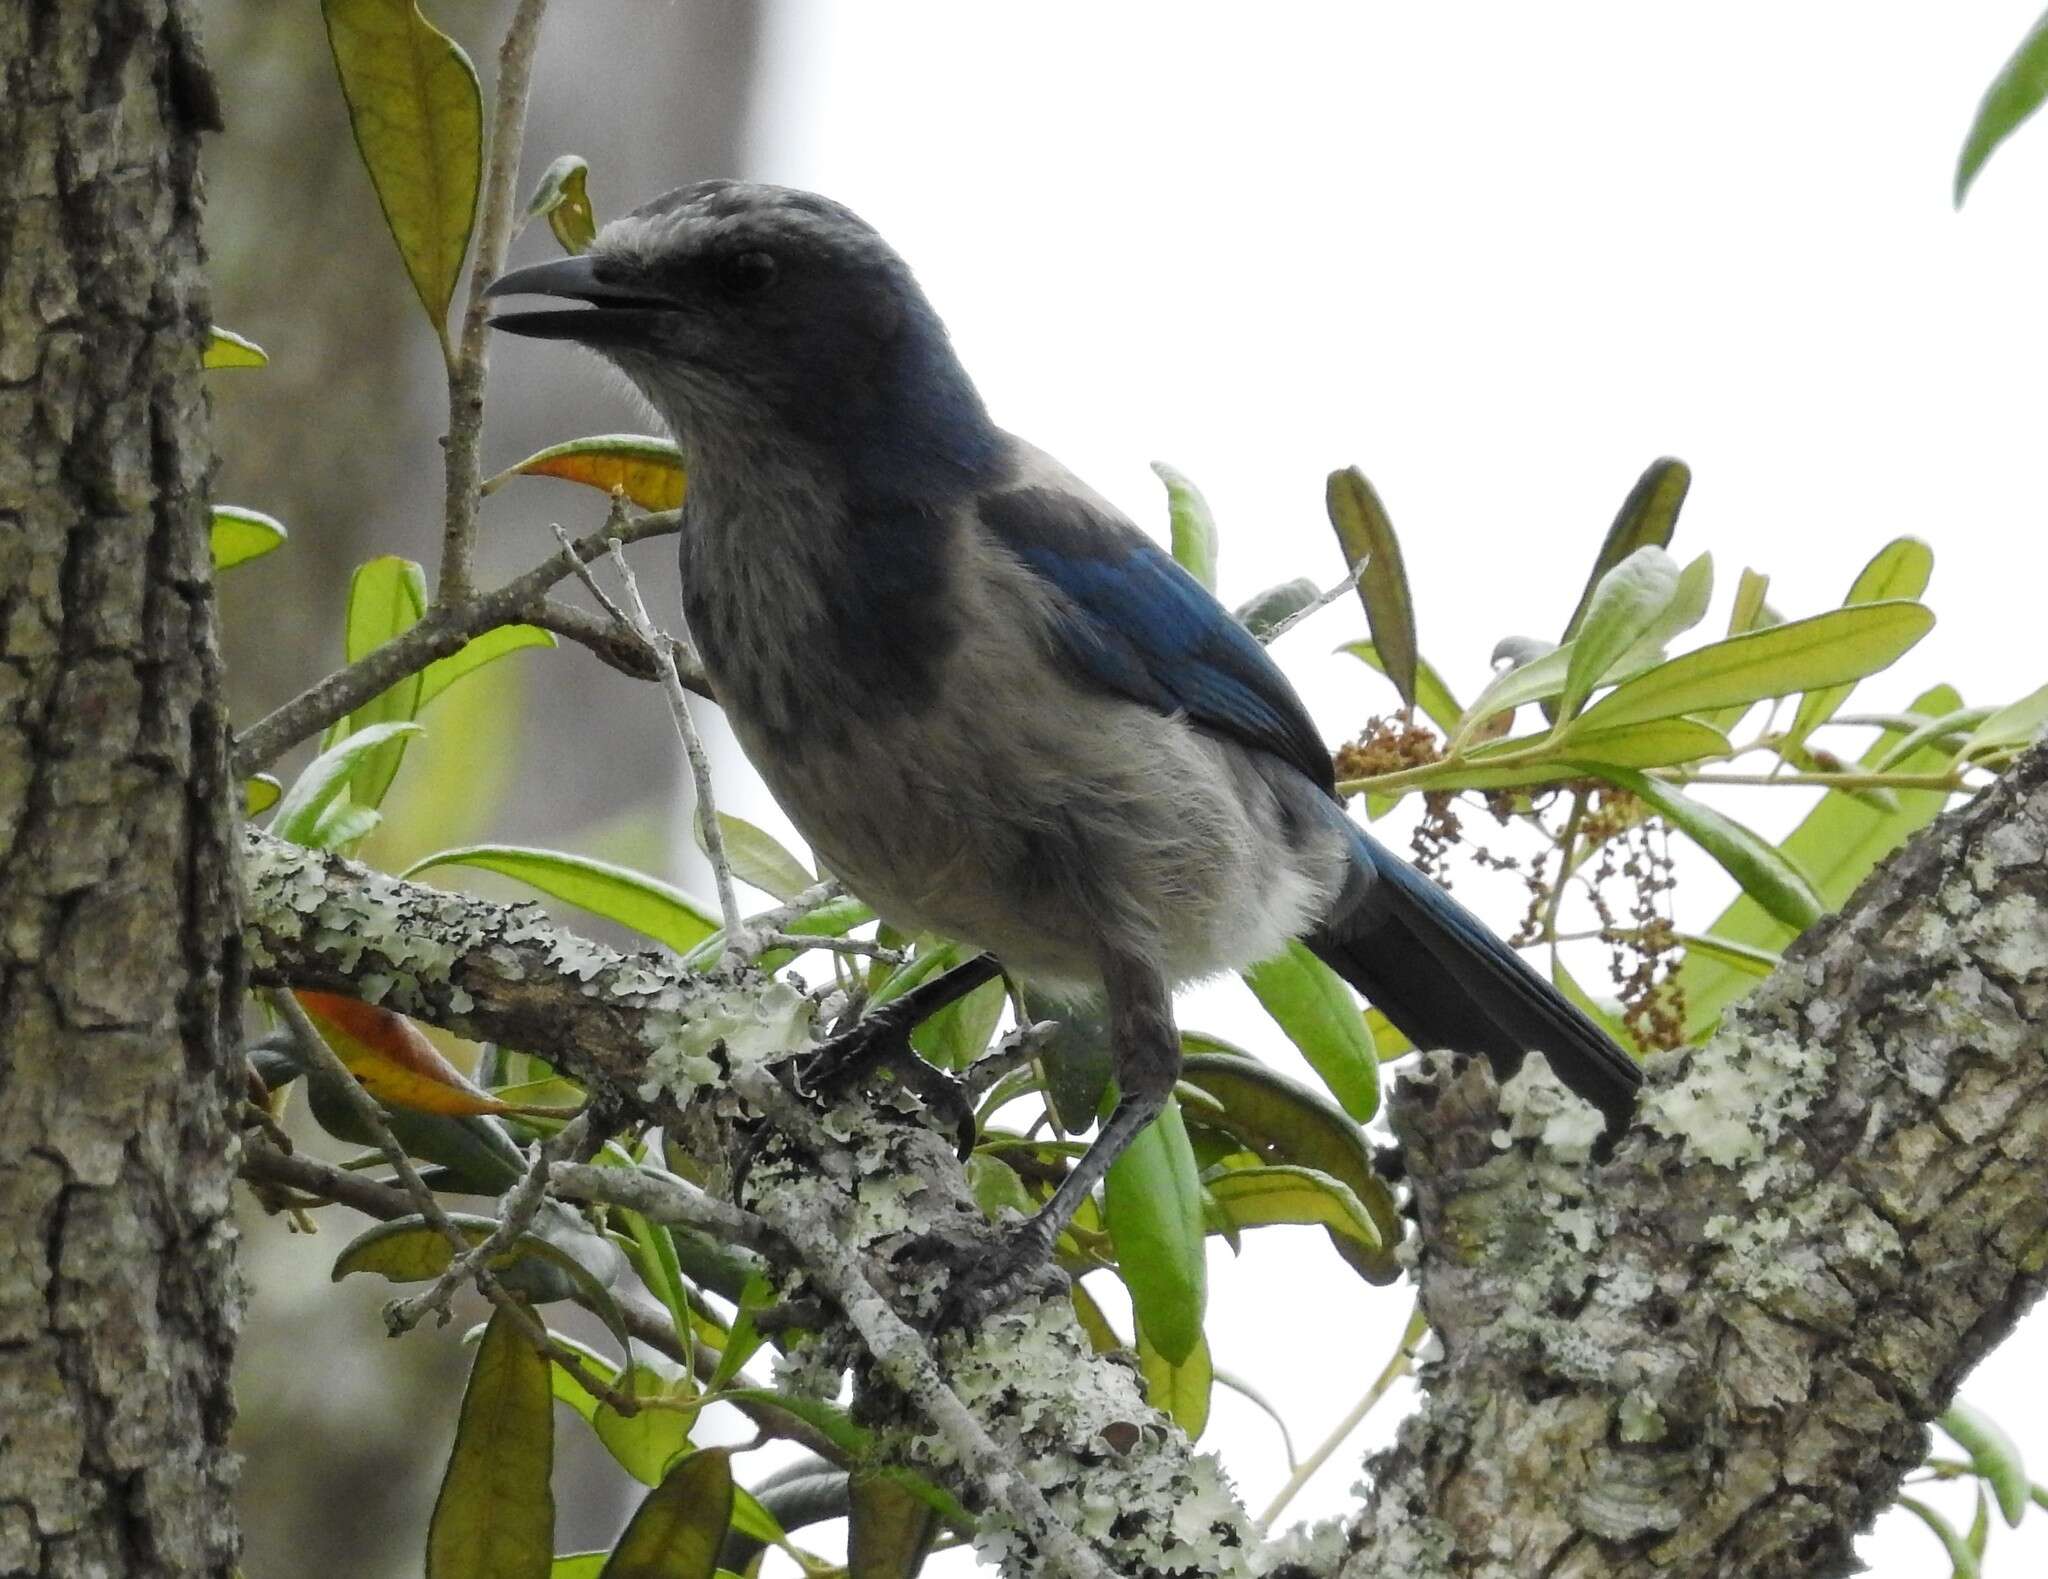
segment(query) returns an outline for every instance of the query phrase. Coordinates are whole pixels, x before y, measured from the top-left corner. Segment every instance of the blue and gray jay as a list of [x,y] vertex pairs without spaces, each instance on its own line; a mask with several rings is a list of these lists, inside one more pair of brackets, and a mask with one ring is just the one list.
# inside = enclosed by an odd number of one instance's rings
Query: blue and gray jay
[[1299,937],[1420,1046],[1486,1054],[1505,1069],[1536,1048],[1570,1087],[1624,1124],[1640,1077],[1636,1064],[1463,908],[1353,824],[1335,793],[1332,761],[1300,700],[1260,644],[1162,550],[1057,461],[995,426],[905,262],[846,207],[804,191],[710,180],[673,191],[605,226],[588,253],[505,274],[490,294],[553,295],[583,306],[499,314],[496,328],[588,346],[624,371],[671,428],[689,475],[681,558],[684,618],[745,752],[827,867],[899,930],[962,939],[989,954],[870,1015],[845,1046],[844,1066],[1002,968],[1056,996],[1098,998],[1105,1007],[1119,1101],[1094,1143],[1041,1212],[1019,1230],[991,1290],[1018,1287],[1118,1154],[1161,1109],[1181,1066],[1171,995],[1175,985],[1259,961]]

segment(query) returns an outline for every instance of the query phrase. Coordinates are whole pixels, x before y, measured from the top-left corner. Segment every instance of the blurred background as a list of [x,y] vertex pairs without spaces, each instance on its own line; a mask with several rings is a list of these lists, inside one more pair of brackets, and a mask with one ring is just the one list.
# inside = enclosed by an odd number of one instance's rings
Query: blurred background
[[[1898,702],[1943,679],[1973,702],[2003,702],[2048,679],[2039,606],[2048,557],[2048,389],[2036,372],[2048,343],[2048,130],[2028,128],[1994,158],[1962,215],[1948,201],[1956,151],[1981,91],[2035,18],[2038,0],[1951,7],[1632,5],[1068,5],[586,0],[556,6],[542,39],[520,193],[560,153],[583,155],[600,220],[680,182],[727,173],[826,190],[869,217],[916,266],[992,409],[1163,535],[1165,504],[1146,462],[1170,460],[1202,486],[1220,518],[1225,602],[1299,575],[1329,583],[1342,569],[1321,507],[1324,474],[1355,462],[1375,481],[1403,535],[1425,654],[1469,698],[1502,635],[1555,636],[1628,484],[1658,454],[1683,456],[1697,478],[1674,550],[1717,557],[1716,630],[1739,567],[1770,572],[1772,604],[1790,615],[1832,606],[1877,547],[1906,532],[1934,546],[1936,632],[1858,703]],[[337,662],[347,572],[377,552],[434,561],[444,409],[439,361],[350,140],[317,6],[205,0],[206,39],[230,126],[209,144],[209,238],[217,319],[267,347],[271,367],[214,379],[219,498],[281,518],[292,541],[224,582],[232,709],[248,723]],[[385,1341],[379,1285],[326,1282],[344,1223],[311,1241],[251,1209],[241,1434],[251,1579],[307,1565],[364,1576],[415,1572],[466,1363],[454,1327]],[[472,839],[547,844],[624,861],[700,889],[674,740],[659,696],[566,647],[482,670],[487,703],[429,718],[370,857],[386,866]],[[1215,1255],[1210,1328],[1219,1364],[1256,1382],[1308,1446],[1345,1412],[1396,1345],[1406,1298],[1359,1284],[1304,1231],[1266,1229]],[[565,347],[513,341],[494,350],[486,468],[578,434],[654,430],[618,381]],[[1383,683],[1331,649],[1364,629],[1345,602],[1275,649],[1334,743],[1393,705]],[[595,494],[531,480],[487,500],[483,573],[501,578],[602,519]],[[601,1545],[623,1523],[634,1489],[565,1421],[558,1548]],[[1963,1391],[2047,1462],[2039,1321],[1990,1359]],[[1208,1433],[1256,1510],[1286,1475],[1271,1422],[1222,1391]],[[1289,1517],[1341,1511],[1365,1447],[1385,1441],[1407,1401],[1397,1393],[1295,1502]],[[1183,1018],[1290,1057],[1234,982],[1188,995]],[[1947,1562],[1921,1527],[1892,1513],[1862,1547],[1882,1576],[1936,1574]],[[504,4],[425,0],[489,80]],[[707,708],[730,808],[789,834]],[[1992,1563],[2041,1571],[2048,1516],[1994,1536]],[[1715,871],[1682,866],[1681,915],[1711,917],[1730,892]],[[674,605],[672,544],[637,553],[657,613]],[[1474,877],[1459,890],[1505,927],[1519,914],[1519,892]],[[1731,809],[1775,833],[1805,808],[1764,791]],[[514,245],[518,262],[555,252],[543,226]],[[1356,1335],[1341,1368],[1329,1360],[1330,1332]]]

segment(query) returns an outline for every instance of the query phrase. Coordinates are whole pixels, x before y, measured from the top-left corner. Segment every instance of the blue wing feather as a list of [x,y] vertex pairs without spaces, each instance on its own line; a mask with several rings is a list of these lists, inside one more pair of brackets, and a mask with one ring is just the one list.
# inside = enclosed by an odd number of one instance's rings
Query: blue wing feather
[[1297,694],[1257,640],[1196,581],[1149,538],[1081,496],[1045,488],[1022,488],[983,499],[979,515],[998,541],[1065,596],[1056,636],[1069,663],[1095,683],[1164,713],[1180,712],[1205,727],[1288,761],[1327,792],[1335,781],[1330,757]]

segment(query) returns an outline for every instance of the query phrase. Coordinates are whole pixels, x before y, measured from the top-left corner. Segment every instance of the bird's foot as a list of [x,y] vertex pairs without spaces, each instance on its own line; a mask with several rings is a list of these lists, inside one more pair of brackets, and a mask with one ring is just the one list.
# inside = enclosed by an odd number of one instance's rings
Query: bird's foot
[[918,1096],[955,1135],[957,1151],[963,1162],[972,1152],[979,1134],[973,1103],[964,1084],[921,1058],[910,1045],[908,1028],[881,1011],[865,1018],[821,1044],[795,1071],[795,1087],[799,1094],[830,1099],[854,1087],[877,1070],[888,1069],[903,1086]]
[[933,1230],[906,1244],[893,1259],[898,1263],[935,1267],[944,1274],[937,1310],[926,1326],[931,1333],[975,1329],[988,1317],[1032,1293],[1064,1293],[1070,1279],[1050,1257],[1049,1245],[1035,1219],[993,1233],[984,1228]]

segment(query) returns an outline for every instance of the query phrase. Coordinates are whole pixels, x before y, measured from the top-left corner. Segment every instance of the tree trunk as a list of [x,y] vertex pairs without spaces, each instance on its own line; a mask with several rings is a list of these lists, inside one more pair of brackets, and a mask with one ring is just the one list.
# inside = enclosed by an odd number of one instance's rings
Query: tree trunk
[[239,1301],[230,1224],[234,1017],[240,989],[234,849],[204,495],[209,462],[199,356],[208,320],[200,275],[198,133],[216,121],[212,89],[176,0],[12,0],[0,8],[0,684],[0,1574],[227,1575],[235,1563],[230,1375]]

